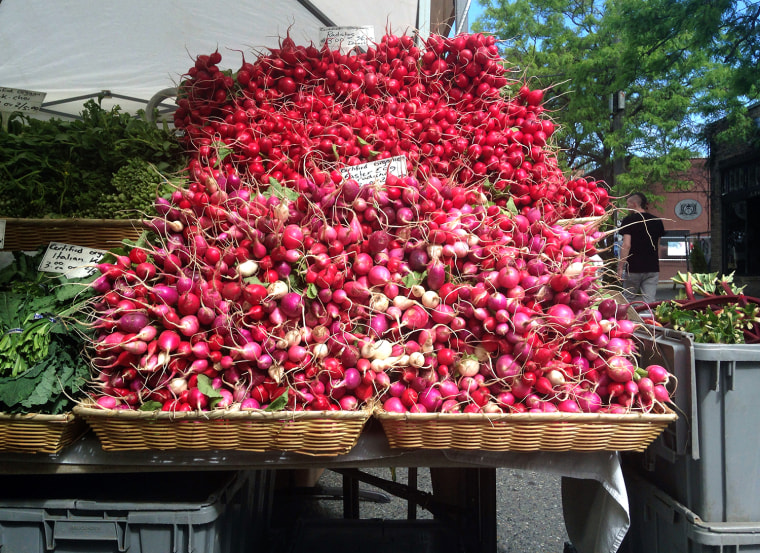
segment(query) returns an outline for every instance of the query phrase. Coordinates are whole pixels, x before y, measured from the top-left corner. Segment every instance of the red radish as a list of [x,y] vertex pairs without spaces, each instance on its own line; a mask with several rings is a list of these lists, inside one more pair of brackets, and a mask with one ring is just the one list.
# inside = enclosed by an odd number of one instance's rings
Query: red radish
[[118,328],[123,332],[133,334],[140,332],[148,324],[149,320],[148,316],[143,311],[132,311],[122,315],[118,320],[117,323]]
[[[555,125],[544,116],[543,93],[526,86],[514,98],[499,92],[509,81],[492,36],[432,37],[419,47],[410,36],[387,35],[369,50],[342,57],[323,49],[296,46],[292,40],[231,72],[220,68],[221,54],[200,57],[182,81],[175,121],[190,154],[187,182],[156,204],[160,217],[149,224],[154,233],[147,245],[103,266],[97,290],[104,296],[95,349],[105,380],[129,386],[120,372],[138,353],[140,370],[172,369],[179,374],[207,373],[227,403],[228,394],[243,408],[264,406],[285,390],[289,409],[353,409],[367,401],[399,398],[388,407],[413,411],[553,411],[570,390],[612,388],[616,354],[630,358],[630,327],[617,312],[599,316],[598,284],[587,270],[599,236],[591,226],[556,224],[559,219],[600,215],[609,200],[592,181],[564,178],[547,140]],[[346,176],[360,163],[406,156],[405,177],[388,174],[368,186]],[[143,309],[148,320],[139,328],[118,328],[120,314]],[[193,392],[166,409],[212,408]],[[599,395],[605,403],[634,394],[622,386],[619,395]],[[153,329],[153,337],[143,337],[143,328]],[[130,406],[141,402],[133,393]]]
[[645,370],[648,376],[654,384],[667,384],[669,380],[670,376],[669,372],[663,366],[659,365],[648,365]]

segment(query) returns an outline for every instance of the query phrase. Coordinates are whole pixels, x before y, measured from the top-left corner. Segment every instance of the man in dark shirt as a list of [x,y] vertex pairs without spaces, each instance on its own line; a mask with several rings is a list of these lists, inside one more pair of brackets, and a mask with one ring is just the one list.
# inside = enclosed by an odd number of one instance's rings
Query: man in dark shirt
[[[621,221],[620,233],[623,238],[617,272],[619,277],[623,280],[623,295],[629,302],[638,300],[650,303],[655,301],[657,286],[659,279],[659,254],[658,250],[660,238],[664,235],[664,226],[661,220],[646,211],[648,205],[645,195],[637,192],[627,197],[627,208],[632,212]],[[627,263],[627,273],[624,271]]]

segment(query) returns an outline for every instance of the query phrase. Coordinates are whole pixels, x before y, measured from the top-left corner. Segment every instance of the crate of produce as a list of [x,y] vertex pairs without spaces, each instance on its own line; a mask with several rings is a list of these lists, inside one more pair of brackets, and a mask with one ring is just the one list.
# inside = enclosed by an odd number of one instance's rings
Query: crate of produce
[[470,413],[392,413],[377,410],[375,417],[379,419],[391,447],[397,448],[448,449],[471,449],[493,451],[644,451],[666,426],[676,419],[676,414],[666,407],[658,407],[655,411],[647,413],[613,414],[589,413],[522,413],[500,414]]
[[109,250],[122,245],[122,241],[126,239],[135,241],[140,237],[144,230],[142,222],[138,220],[126,219],[122,220],[73,218],[67,219],[11,219],[5,219],[5,230],[3,250],[10,251],[34,251],[41,247],[45,247],[51,242],[57,242],[96,249]]
[[80,437],[88,429],[83,420],[70,413],[55,415],[31,413],[25,414],[12,414],[0,413],[0,450],[7,451],[29,453],[57,453]]
[[760,553],[760,522],[718,522],[706,521],[658,487],[640,478],[629,474],[625,477],[628,493],[631,524],[625,539],[619,553]]
[[135,410],[107,410],[85,405],[74,407],[75,413],[85,419],[95,432],[105,451],[193,449],[208,450],[271,451],[287,451],[316,456],[334,456],[347,453],[355,444],[371,412],[367,409],[354,411],[309,411],[217,410],[202,412],[150,412]]
[[760,384],[760,344],[713,344],[693,343],[688,335],[658,328],[647,339],[652,347],[640,348],[647,363],[662,360],[678,360],[676,364],[669,367],[678,380],[674,401],[676,410],[684,420],[682,426],[676,426],[674,440],[670,442],[659,440],[651,449],[655,453],[647,477],[704,520],[723,522],[747,522],[760,521],[760,504],[756,499],[760,493],[760,437],[753,429],[760,420],[756,407]]
[[86,551],[92,553],[167,553],[242,553],[252,551],[251,541],[255,518],[250,511],[248,494],[252,489],[250,472],[211,471],[202,473],[187,472],[149,473],[37,475],[30,486],[30,480],[3,475],[0,499],[0,550],[4,552],[47,553],[64,553]]

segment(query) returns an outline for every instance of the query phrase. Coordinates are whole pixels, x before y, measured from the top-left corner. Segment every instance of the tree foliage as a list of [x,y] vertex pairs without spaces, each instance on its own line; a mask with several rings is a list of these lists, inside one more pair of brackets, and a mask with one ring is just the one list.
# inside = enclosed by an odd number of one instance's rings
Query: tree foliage
[[[750,128],[742,118],[748,102],[758,99],[760,33],[757,28],[758,4],[725,0],[583,0],[479,0],[485,7],[484,15],[472,25],[475,31],[494,33],[499,39],[505,59],[536,86],[546,89],[547,107],[561,125],[556,137],[568,168],[583,172],[595,170],[621,195],[634,189],[647,190],[657,182],[668,190],[689,184],[673,176],[685,173],[691,158],[706,152],[704,125],[732,113],[738,123],[735,129]],[[625,109],[621,117],[613,118],[610,100],[621,90],[625,95]],[[615,175],[615,158],[619,166],[625,159],[625,172]]]

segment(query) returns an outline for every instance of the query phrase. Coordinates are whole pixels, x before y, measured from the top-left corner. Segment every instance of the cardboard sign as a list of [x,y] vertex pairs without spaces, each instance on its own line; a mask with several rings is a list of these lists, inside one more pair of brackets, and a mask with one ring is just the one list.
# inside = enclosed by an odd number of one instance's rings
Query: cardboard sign
[[10,88],[0,87],[0,111],[5,112],[22,112],[29,113],[39,111],[46,96],[46,93]]
[[320,45],[327,43],[328,48],[333,51],[340,49],[341,53],[346,53],[352,49],[357,48],[364,51],[375,41],[374,32],[374,26],[356,26],[320,27]]
[[388,173],[398,177],[402,177],[408,175],[407,166],[407,160],[403,155],[389,158],[343,168],[341,172],[345,178],[352,178],[362,185],[372,184],[379,181],[384,183]]
[[92,275],[97,269],[96,265],[106,253],[105,251],[91,248],[54,242],[51,242],[45,252],[38,269],[40,271],[58,273],[62,274],[68,278],[83,278]]

